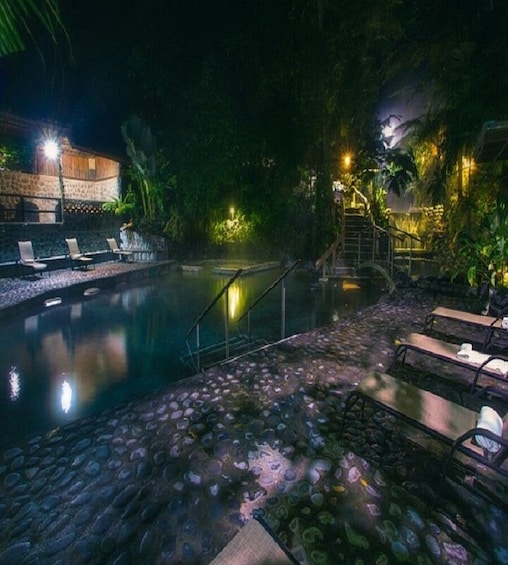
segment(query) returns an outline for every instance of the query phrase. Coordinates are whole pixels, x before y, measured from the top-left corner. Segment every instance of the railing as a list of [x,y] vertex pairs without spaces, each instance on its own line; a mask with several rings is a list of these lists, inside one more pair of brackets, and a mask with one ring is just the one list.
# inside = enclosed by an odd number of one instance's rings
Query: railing
[[416,236],[415,235],[390,225],[389,230],[392,232],[397,232],[397,234],[403,234],[401,235],[393,235],[392,237],[400,241],[404,241],[405,238],[408,237],[410,241],[410,245],[408,259],[408,274],[410,277],[411,273],[412,266],[413,246],[414,242],[417,241],[421,243],[421,239]]
[[248,320],[248,327],[247,334],[249,341],[251,338],[251,312],[261,300],[280,284],[282,285],[281,308],[281,339],[285,339],[285,308],[286,304],[285,297],[285,280],[287,276],[301,261],[297,260],[289,267],[259,296],[237,320],[238,324],[246,315]]
[[62,223],[62,202],[61,198],[30,195],[23,195],[8,193],[0,193],[0,223]]
[[228,296],[229,288],[233,283],[242,273],[244,269],[238,269],[210,303],[202,312],[198,317],[185,336],[189,354],[193,357],[188,338],[193,331],[196,330],[196,356],[197,360],[196,365],[198,372],[201,370],[200,355],[201,351],[200,338],[200,324],[212,308],[225,293],[225,303],[226,307],[225,320],[225,359],[229,361],[229,303]]
[[322,278],[326,280],[326,263],[331,256],[332,260],[332,271],[335,267],[336,261],[337,248],[343,245],[343,233],[340,233],[332,244],[315,263],[315,270],[322,268]]

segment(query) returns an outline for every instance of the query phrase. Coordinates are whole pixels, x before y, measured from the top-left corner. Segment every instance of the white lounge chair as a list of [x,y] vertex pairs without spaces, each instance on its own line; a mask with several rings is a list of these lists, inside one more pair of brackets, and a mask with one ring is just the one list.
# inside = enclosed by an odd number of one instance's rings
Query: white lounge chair
[[111,251],[113,254],[118,256],[118,260],[121,261],[123,256],[126,260],[133,261],[133,252],[128,250],[124,250],[120,248],[117,243],[115,237],[111,238],[106,238]]
[[29,241],[18,241],[18,246],[19,250],[20,258],[18,262],[21,267],[25,267],[34,273],[41,273],[47,268],[47,264],[36,260],[33,249],[32,243],[29,239]]
[[76,238],[65,238],[69,251],[69,258],[71,265],[71,269],[73,270],[75,266],[87,268],[93,262],[93,258],[81,253]]

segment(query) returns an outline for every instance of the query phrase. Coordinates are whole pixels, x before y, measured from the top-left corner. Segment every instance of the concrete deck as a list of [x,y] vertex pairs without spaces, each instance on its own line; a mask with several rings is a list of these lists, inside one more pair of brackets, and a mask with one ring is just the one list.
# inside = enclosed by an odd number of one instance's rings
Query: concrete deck
[[[425,315],[438,305],[458,306],[444,298],[412,289],[401,289],[372,306],[331,326],[297,336],[174,385],[162,391],[57,430],[0,453],[0,563],[76,564],[83,563],[209,563],[255,512],[261,513],[301,563],[504,563],[508,563],[508,517],[506,505],[507,482],[497,484],[499,500],[494,503],[456,481],[449,481],[435,509],[429,506],[444,453],[441,445],[414,434],[380,413],[369,413],[366,421],[355,420],[341,440],[337,439],[346,394],[372,370],[385,370],[390,365],[397,341],[412,332],[421,330]],[[165,265],[114,263],[97,265],[95,272],[58,271],[40,280],[0,279],[0,316],[12,316],[28,303],[36,304],[53,295],[108,283],[108,279],[154,273]],[[456,392],[430,373],[408,370],[402,376],[443,395],[453,396]]]

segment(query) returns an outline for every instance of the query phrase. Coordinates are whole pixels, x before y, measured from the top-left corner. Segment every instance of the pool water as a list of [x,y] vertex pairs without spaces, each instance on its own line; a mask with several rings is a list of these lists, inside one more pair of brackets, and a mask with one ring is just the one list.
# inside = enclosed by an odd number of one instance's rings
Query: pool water
[[[191,375],[192,371],[180,360],[187,352],[186,335],[200,314],[229,280],[230,275],[218,275],[211,272],[189,273],[177,271],[132,286],[124,284],[89,297],[77,297],[36,312],[23,311],[19,318],[3,322],[0,331],[0,405],[2,416],[0,423],[0,447],[4,448],[37,433],[42,433],[80,418],[99,413],[105,409],[159,389]],[[285,282],[285,306],[282,305],[282,285],[278,285],[252,310],[250,326],[252,337],[272,341],[324,325],[376,302],[382,291],[379,287],[360,287],[337,280],[320,285],[314,274],[298,270],[289,274]],[[234,321],[282,274],[278,269],[239,277],[227,292],[228,308],[223,297],[217,302],[200,325],[200,341],[202,347],[223,341],[225,334],[225,314],[228,309],[230,337],[247,332],[247,317],[238,324]],[[191,331],[190,342],[196,339]]]

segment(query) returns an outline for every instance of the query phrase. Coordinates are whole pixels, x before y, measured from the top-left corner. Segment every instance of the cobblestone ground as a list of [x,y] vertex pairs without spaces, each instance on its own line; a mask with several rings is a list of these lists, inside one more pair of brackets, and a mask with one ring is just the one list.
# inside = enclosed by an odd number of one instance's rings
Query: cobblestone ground
[[[371,371],[389,369],[397,341],[412,331],[420,331],[426,313],[438,304],[457,306],[456,300],[407,287],[382,298],[379,303],[331,325],[289,339],[94,417],[83,420],[0,453],[0,564],[209,563],[255,512],[261,513],[301,563],[508,563],[506,484],[495,483],[496,497],[480,496],[476,483],[466,488],[459,473],[447,482],[435,507],[431,505],[443,454],[443,447],[407,429],[383,414],[371,411],[365,420],[353,419],[341,439],[339,433],[346,394]],[[110,264],[85,273],[57,272],[43,281],[0,280],[0,305],[5,310],[27,299],[40,300],[48,285],[56,288],[78,283],[100,285],[109,277],[126,276],[127,271],[143,269],[140,265]],[[397,370],[397,375],[454,399],[457,390],[432,374],[442,367],[421,365]]]

